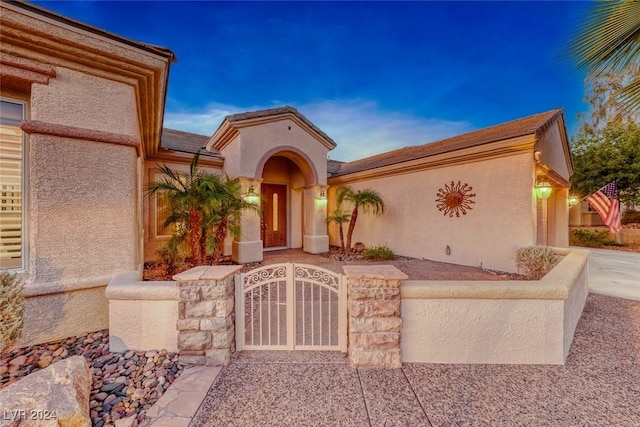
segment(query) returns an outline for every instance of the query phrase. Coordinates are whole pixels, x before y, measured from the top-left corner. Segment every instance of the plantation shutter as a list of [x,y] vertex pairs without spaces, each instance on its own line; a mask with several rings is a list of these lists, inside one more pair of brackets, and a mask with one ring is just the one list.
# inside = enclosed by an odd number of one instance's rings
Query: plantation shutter
[[22,187],[23,165],[23,133],[19,126],[23,115],[24,108],[22,104],[2,100],[0,106],[0,268],[5,269],[21,268],[23,264],[23,253],[22,249],[23,233],[23,191]]

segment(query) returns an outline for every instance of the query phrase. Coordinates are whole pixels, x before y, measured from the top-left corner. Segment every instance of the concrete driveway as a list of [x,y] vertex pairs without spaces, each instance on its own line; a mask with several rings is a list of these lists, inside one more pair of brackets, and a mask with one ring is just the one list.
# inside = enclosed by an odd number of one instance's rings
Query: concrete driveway
[[589,261],[589,288],[591,292],[602,295],[618,297],[636,300],[640,300],[640,254],[638,253],[601,249],[581,248],[590,250],[591,254]]

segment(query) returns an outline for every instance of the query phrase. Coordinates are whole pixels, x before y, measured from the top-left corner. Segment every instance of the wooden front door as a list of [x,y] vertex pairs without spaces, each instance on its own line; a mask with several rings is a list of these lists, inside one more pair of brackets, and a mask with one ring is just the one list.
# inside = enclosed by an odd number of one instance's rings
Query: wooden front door
[[286,200],[287,189],[286,185],[270,184],[262,184],[261,194],[262,196],[262,210],[263,214],[262,221],[262,237],[264,248],[286,246],[286,232],[287,198]]

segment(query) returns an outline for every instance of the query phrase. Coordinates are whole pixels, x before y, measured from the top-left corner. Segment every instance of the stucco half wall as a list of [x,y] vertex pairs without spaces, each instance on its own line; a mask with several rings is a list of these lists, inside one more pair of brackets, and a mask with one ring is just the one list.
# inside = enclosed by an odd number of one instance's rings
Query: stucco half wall
[[570,349],[576,327],[581,315],[588,293],[588,251],[556,249],[556,253],[565,256],[558,265],[540,281],[473,282],[453,281],[406,281],[401,284],[401,307],[403,323],[401,335],[402,362],[480,364],[564,364]]
[[[352,242],[362,242],[368,247],[376,245],[387,245],[399,255],[505,271],[515,271],[515,252],[518,248],[535,244],[535,197],[532,191],[534,184],[534,161],[532,153],[524,152],[514,155],[387,176],[374,177],[359,181],[346,180],[330,187],[330,213],[335,207],[335,193],[338,185],[345,184],[357,190],[368,188],[373,189],[380,194],[386,205],[385,213],[379,217],[360,212]],[[438,190],[451,182],[471,185],[474,195],[472,208],[464,215],[449,217],[438,210],[435,200]],[[340,245],[336,225],[330,225],[331,244]],[[446,252],[447,245],[450,249],[450,256]]]

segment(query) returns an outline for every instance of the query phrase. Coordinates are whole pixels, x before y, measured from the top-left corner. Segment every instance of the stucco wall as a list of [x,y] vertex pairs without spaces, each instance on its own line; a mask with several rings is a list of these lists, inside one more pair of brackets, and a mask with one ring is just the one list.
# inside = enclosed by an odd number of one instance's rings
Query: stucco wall
[[588,293],[588,251],[578,250],[556,250],[565,257],[554,269],[539,281],[472,282],[466,281],[404,281],[401,285],[403,327],[401,333],[402,357],[403,362],[435,363],[520,364],[564,364],[572,343],[576,327],[581,315]]
[[567,163],[567,159],[564,153],[563,146],[560,142],[562,140],[559,122],[555,121],[540,138],[536,144],[535,150],[540,152],[540,160],[565,179],[569,181],[570,175]]
[[159,282],[138,282],[136,272],[119,274],[110,282],[106,290],[105,294],[109,304],[110,351],[123,352],[130,350],[136,350],[140,351],[164,349],[171,352],[177,352],[178,332],[176,326],[178,315],[179,290],[175,281]]
[[[254,177],[259,163],[267,152],[279,146],[290,146],[296,148],[307,156],[313,165],[317,174],[318,184],[326,184],[327,148],[309,134],[290,119],[285,119],[274,122],[265,123],[258,126],[242,128],[240,132],[240,141],[239,148],[232,148],[237,144],[232,144],[223,150],[223,155],[227,158],[227,150],[231,152],[235,149],[240,149],[239,159],[240,163],[237,167],[237,176],[243,176]],[[232,160],[235,156],[231,155],[225,162]]]
[[[515,251],[521,247],[535,244],[536,239],[534,182],[534,160],[530,152],[488,160],[348,183],[356,190],[370,188],[379,192],[386,205],[385,213],[378,217],[360,212],[352,242],[362,241],[367,246],[386,244],[400,255],[506,271],[515,271]],[[471,184],[475,195],[473,209],[458,217],[446,217],[437,208],[435,202],[437,191],[452,181]],[[340,245],[336,225],[330,225],[331,244]],[[329,213],[334,210],[336,185],[330,187]],[[451,249],[451,255],[447,255],[445,251],[448,244]]]
[[[29,265],[27,275],[27,289],[41,295],[28,298],[25,343],[40,342],[107,327],[107,305],[102,293],[112,273],[135,270],[138,261],[136,203],[138,195],[136,173],[136,149],[131,147],[43,135],[31,135],[29,163]],[[67,293],[70,285],[86,288]]]
[[[107,303],[104,297],[104,289],[114,273],[136,270],[139,262],[138,202],[140,195],[137,173],[137,152],[135,147],[32,132],[28,139],[27,169],[28,173],[28,215],[26,223],[28,267],[24,274],[27,298],[24,345],[56,339],[108,327]],[[29,119],[45,123],[79,128],[89,133],[99,131],[138,138],[137,114],[135,95],[131,86],[57,67],[57,76],[47,85],[34,84],[31,92]]]
[[56,67],[57,76],[47,85],[34,85],[30,105],[32,118],[46,122],[138,137],[139,129],[135,99],[134,88],[131,86],[60,67]]

